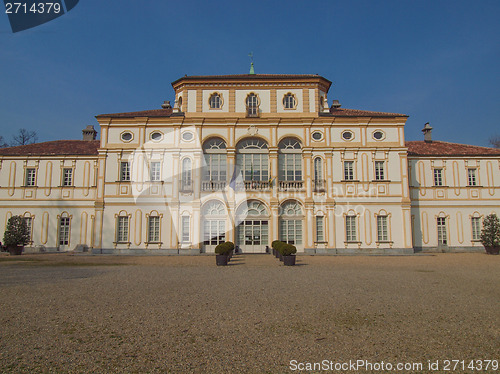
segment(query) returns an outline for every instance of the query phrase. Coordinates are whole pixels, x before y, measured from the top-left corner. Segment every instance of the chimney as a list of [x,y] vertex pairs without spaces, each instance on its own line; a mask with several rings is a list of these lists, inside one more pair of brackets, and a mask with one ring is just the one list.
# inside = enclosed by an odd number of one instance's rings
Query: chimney
[[424,141],[430,143],[432,142],[432,129],[434,129],[430,126],[429,122],[427,122],[422,130],[422,131],[424,134]]
[[164,101],[164,103],[160,106],[164,109],[171,109],[172,107],[170,103],[170,101]]
[[96,140],[97,132],[94,128],[94,126],[93,125],[89,125],[84,129],[82,130],[83,136],[83,140],[85,141],[89,141]]

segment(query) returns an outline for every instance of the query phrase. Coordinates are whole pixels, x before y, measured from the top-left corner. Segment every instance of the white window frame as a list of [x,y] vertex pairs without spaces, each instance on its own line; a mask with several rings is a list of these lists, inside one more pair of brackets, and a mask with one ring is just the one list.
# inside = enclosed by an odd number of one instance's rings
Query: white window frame
[[190,216],[182,216],[181,219],[181,242],[184,243],[189,243],[190,241]]
[[25,182],[25,186],[29,187],[33,187],[36,186],[36,168],[26,168]]
[[120,181],[127,182],[129,182],[131,179],[131,173],[130,162],[126,161],[121,161],[120,164]]
[[149,216],[148,219],[148,243],[159,243],[161,238],[160,233],[160,216],[155,215],[153,216]]
[[209,105],[210,109],[221,109],[222,107],[222,98],[220,94],[216,92],[215,92],[211,94],[209,98]]
[[325,219],[324,221],[324,216],[316,216],[316,242],[325,242],[325,234],[324,225]]
[[72,186],[73,184],[73,168],[63,168],[62,185],[65,186]]
[[247,95],[245,102],[246,103],[247,115],[249,117],[258,117],[259,115],[259,107],[260,103],[259,102],[259,98],[256,94],[252,92]]
[[65,246],[69,245],[70,229],[70,217],[60,217],[59,220],[59,231],[58,240],[59,246]]
[[354,161],[344,161],[344,180],[354,180]]
[[288,93],[284,95],[283,99],[283,103],[284,109],[295,109],[297,104],[297,100],[294,94],[290,93]]
[[33,217],[29,216],[27,217],[23,217],[26,223],[28,230],[29,234],[30,242],[32,242],[33,232]]
[[480,241],[481,239],[481,232],[482,226],[481,217],[471,217],[472,237],[472,241]]
[[477,186],[477,168],[468,168],[468,186]]
[[161,162],[157,161],[152,161],[150,164],[150,181],[160,181],[161,179]]
[[438,246],[446,246],[448,245],[447,232],[447,221],[446,217],[437,217],[437,228],[438,242]]
[[189,192],[193,191],[192,167],[192,160],[188,157],[186,157],[182,159],[181,164],[182,168],[181,177],[181,191]]
[[385,180],[385,161],[375,161],[375,180]]
[[434,168],[433,174],[434,178],[434,186],[443,186],[443,168]]
[[119,216],[117,217],[116,236],[116,242],[119,243],[128,243],[129,241],[129,217],[127,216]]
[[356,218],[358,217],[351,215],[346,215],[345,218],[346,238],[346,242],[357,242],[357,225]]
[[377,241],[380,242],[385,242],[389,241],[388,232],[388,219],[387,215],[378,215],[377,218]]

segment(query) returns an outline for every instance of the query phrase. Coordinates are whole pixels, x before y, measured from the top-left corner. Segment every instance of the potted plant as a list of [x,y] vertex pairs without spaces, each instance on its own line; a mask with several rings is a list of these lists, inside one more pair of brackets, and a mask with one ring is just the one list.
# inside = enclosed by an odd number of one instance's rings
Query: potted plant
[[484,219],[483,224],[483,228],[481,232],[481,241],[485,249],[488,254],[493,254],[498,255],[500,251],[500,220],[496,214],[490,214]]
[[19,216],[12,216],[8,221],[6,229],[4,235],[4,244],[8,249],[11,255],[21,255],[25,245],[29,242],[30,239],[29,230],[25,221],[23,217]]
[[286,244],[281,247],[281,251],[283,259],[283,262],[285,266],[294,266],[295,264],[296,258],[295,254],[297,251],[295,246],[290,244]]
[[225,242],[217,245],[215,249],[216,257],[216,265],[219,266],[226,266],[230,257],[230,253],[234,250],[234,244],[231,242]]
[[280,244],[278,243],[282,243],[280,242],[282,241],[276,240],[271,243],[272,251],[273,254],[276,258],[277,256],[277,250],[276,246]]

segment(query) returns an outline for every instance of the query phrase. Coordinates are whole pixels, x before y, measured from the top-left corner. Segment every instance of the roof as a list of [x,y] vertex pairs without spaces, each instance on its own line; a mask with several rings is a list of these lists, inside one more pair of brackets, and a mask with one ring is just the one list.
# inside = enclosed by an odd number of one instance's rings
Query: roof
[[333,116],[338,117],[408,117],[408,115],[396,113],[381,112],[373,111],[369,111],[353,109],[339,108],[330,108],[330,112]]
[[119,113],[103,114],[97,115],[96,118],[110,117],[117,118],[122,118],[145,117],[171,117],[173,110],[171,107],[170,109],[157,109],[140,111]]
[[500,149],[470,145],[437,141],[428,142],[422,141],[406,141],[406,145],[408,148],[408,155],[411,156],[500,156]]
[[34,155],[38,156],[51,155],[97,155],[100,144],[99,140],[86,141],[82,140],[55,140],[57,141],[52,141],[5,148],[0,148],[0,156],[4,155],[13,156],[27,156]]
[[232,75],[196,75],[190,76],[186,75],[171,83],[173,87],[179,82],[183,80],[201,80],[199,79],[208,80],[258,80],[281,79],[303,80],[306,79],[319,79],[323,80],[328,83],[328,88],[332,82],[325,78],[317,74],[236,74]]

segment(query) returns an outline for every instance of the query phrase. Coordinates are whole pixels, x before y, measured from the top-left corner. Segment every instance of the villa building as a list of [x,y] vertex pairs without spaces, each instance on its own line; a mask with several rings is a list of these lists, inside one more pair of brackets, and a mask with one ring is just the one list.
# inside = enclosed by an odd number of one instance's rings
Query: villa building
[[299,252],[322,253],[409,253],[416,251],[460,251],[483,250],[479,239],[483,217],[493,212],[500,213],[500,150],[431,140],[431,126],[424,127],[425,140],[407,142],[403,131],[408,115],[341,108],[339,100],[327,100],[331,82],[318,75],[285,75],[245,74],[221,76],[185,76],[172,83],[175,94],[175,103],[164,102],[161,109],[100,115],[96,117],[100,127],[100,140],[96,140],[96,132],[92,125],[83,130],[83,140],[62,140],[0,149],[0,229],[3,233],[7,219],[13,215],[24,215],[31,232],[31,247],[37,250],[69,250],[87,248],[99,253],[189,253],[212,252],[217,244],[227,240],[233,241],[245,253],[263,253],[273,240],[279,239],[296,245]]

